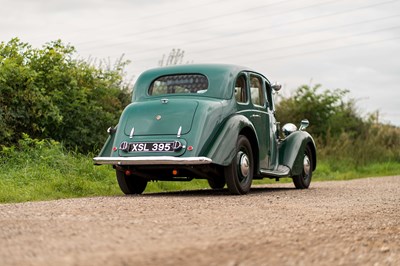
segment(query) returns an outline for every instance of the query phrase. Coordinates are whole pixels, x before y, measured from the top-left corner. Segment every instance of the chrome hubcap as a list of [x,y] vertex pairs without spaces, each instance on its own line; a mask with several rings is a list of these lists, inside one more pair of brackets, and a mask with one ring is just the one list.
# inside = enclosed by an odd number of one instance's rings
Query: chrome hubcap
[[247,155],[243,153],[241,155],[239,163],[241,174],[243,177],[247,177],[249,173],[250,166],[249,163],[249,159]]
[[311,168],[310,170],[311,166],[311,165],[309,157],[306,155],[304,156],[303,165],[305,176],[306,177],[308,177],[310,174]]

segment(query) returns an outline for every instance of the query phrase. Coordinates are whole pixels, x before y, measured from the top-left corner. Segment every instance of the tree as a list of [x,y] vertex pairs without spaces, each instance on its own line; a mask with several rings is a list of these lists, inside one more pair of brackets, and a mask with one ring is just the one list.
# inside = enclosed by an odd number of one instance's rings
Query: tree
[[28,133],[31,137],[40,139],[49,138],[65,143],[67,147],[77,147],[81,151],[88,151],[101,146],[106,136],[104,132],[106,128],[117,123],[121,111],[130,101],[130,93],[123,81],[122,68],[130,62],[120,61],[114,69],[107,69],[97,68],[82,60],[74,59],[75,47],[63,44],[60,40],[45,44],[41,49],[36,49],[16,38],[9,42],[0,44],[0,143],[7,145],[15,143],[20,139],[23,133]]
[[310,126],[308,130],[316,137],[324,141],[329,137],[337,137],[343,132],[349,132],[352,134],[360,134],[364,124],[362,119],[357,113],[354,100],[345,101],[345,97],[349,91],[341,89],[320,91],[322,85],[317,85],[312,88],[304,84],[297,89],[292,97],[282,98],[278,101],[277,108],[277,116],[280,121],[284,123],[291,122],[298,122],[307,117],[310,122]]
[[[158,64],[160,67],[174,65],[178,65],[183,64],[183,60],[185,53],[185,51],[180,49],[172,49],[167,59],[164,53]],[[188,64],[189,62],[190,61],[185,62]]]

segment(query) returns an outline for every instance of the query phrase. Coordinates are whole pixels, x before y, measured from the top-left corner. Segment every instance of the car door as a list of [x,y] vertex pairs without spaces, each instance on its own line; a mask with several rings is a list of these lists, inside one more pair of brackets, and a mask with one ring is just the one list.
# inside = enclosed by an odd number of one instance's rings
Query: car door
[[260,169],[270,169],[270,153],[270,119],[266,98],[266,89],[264,79],[262,76],[255,73],[249,73],[248,78],[248,82],[250,99],[252,108],[249,113],[249,118],[255,127],[259,143],[259,161]]
[[268,170],[274,170],[278,165],[278,124],[275,117],[275,110],[272,92],[273,91],[269,82],[265,80],[264,85],[266,89],[267,101],[267,105],[268,121],[269,121],[267,129],[268,133],[267,136],[269,139],[268,155],[270,159]]

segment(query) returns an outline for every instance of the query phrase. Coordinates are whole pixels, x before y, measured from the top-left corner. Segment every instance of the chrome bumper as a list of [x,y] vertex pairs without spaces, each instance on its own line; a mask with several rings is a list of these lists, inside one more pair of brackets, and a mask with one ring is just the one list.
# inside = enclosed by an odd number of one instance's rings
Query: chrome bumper
[[94,163],[100,165],[104,164],[115,165],[197,165],[208,164],[212,163],[212,159],[205,157],[184,157],[162,156],[150,156],[146,157],[97,157],[93,158]]

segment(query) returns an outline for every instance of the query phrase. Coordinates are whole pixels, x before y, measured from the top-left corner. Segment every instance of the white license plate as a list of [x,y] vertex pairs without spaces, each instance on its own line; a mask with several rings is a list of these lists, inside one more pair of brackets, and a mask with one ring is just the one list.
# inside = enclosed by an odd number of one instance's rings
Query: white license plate
[[173,152],[174,150],[174,142],[136,142],[132,143],[129,143],[129,152]]

